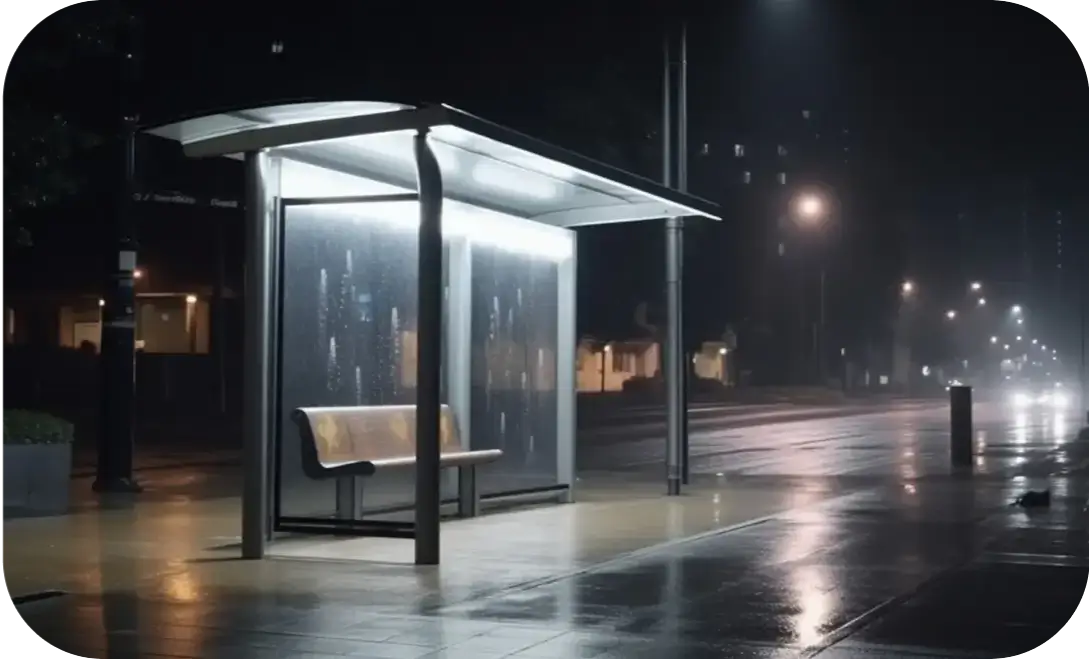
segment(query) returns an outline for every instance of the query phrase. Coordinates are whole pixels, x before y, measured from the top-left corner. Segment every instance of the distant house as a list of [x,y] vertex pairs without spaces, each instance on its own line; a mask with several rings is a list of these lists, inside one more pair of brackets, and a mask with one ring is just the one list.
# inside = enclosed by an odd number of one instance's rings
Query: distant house
[[[580,393],[621,392],[624,387],[624,383],[633,378],[658,378],[661,361],[661,351],[657,342],[647,339],[607,342],[587,337],[579,341],[577,360],[577,386]],[[697,353],[692,356],[695,377],[720,381],[726,384],[734,384],[730,374],[729,362],[731,354],[724,342],[705,342]]]

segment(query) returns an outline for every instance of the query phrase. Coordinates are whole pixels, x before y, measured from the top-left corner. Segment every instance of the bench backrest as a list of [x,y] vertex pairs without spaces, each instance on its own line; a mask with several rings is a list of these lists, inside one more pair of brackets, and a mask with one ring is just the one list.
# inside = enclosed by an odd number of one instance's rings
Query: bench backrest
[[[414,457],[416,452],[416,407],[412,405],[389,405],[384,406],[327,407],[321,408],[299,408],[293,412],[292,419],[299,427],[304,442],[312,440],[319,461],[325,468],[342,464],[398,458]],[[443,453],[464,451],[452,409],[443,404],[440,411],[440,450]]]

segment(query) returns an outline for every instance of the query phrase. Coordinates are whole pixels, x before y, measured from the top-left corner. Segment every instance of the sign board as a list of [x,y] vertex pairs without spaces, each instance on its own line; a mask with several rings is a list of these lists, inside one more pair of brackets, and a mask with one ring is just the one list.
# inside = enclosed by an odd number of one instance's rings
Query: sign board
[[238,200],[219,197],[198,197],[178,192],[148,192],[133,193],[134,202],[141,203],[166,204],[183,206],[217,208],[228,209],[239,209],[241,205]]

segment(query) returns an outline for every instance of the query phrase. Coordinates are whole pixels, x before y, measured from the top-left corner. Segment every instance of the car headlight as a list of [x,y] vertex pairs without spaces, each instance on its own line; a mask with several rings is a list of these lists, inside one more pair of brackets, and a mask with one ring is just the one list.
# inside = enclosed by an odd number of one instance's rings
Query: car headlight
[[1026,407],[1032,405],[1032,399],[1026,392],[1015,392],[1012,397],[1013,404],[1017,407]]

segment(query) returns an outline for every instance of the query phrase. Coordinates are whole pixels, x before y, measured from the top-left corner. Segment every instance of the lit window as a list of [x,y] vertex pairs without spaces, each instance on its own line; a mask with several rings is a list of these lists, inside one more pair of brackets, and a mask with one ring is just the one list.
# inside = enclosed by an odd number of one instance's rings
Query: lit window
[[739,158],[744,157],[745,153],[745,148],[743,144],[735,144],[734,149],[735,157]]
[[743,174],[742,179],[744,184],[750,184],[752,179],[752,176],[750,171],[744,171]]
[[779,182],[781,185],[785,185],[787,177],[786,173],[782,172],[780,172],[777,177]]

